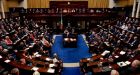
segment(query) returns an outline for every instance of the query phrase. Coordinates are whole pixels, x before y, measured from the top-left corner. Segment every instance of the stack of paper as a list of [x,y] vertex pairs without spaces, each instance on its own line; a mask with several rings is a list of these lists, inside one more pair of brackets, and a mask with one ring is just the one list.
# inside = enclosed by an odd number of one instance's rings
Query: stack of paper
[[37,52],[33,54],[35,55],[33,56],[35,56],[39,53]]
[[100,55],[104,56],[109,53],[111,52],[106,50]]
[[120,54],[123,55],[127,52],[121,51]]
[[46,62],[47,61],[53,60],[50,58],[46,58]]
[[8,63],[12,60],[6,60],[4,62]]
[[112,66],[109,66],[109,68],[112,68]]
[[46,58],[46,62],[47,61],[53,60],[50,58]]
[[110,46],[109,43],[110,42],[103,42],[108,46]]
[[66,38],[63,40],[67,41],[70,39]]
[[90,59],[92,58],[87,58],[88,61],[92,60]]
[[0,56],[0,60],[2,58],[1,54]]
[[24,49],[27,50],[29,50],[29,48]]
[[116,55],[116,56],[113,57],[118,58],[120,57]]
[[49,67],[55,67],[55,64],[49,64]]
[[119,62],[117,63],[120,67],[127,66],[127,64],[123,62]]
[[37,67],[33,67],[31,70],[37,71],[39,68]]
[[128,61],[126,61],[126,62],[124,63],[128,65],[132,63]]
[[49,68],[47,72],[52,73],[56,72],[55,71],[55,69]]
[[36,57],[40,57],[41,55],[40,54],[36,54]]

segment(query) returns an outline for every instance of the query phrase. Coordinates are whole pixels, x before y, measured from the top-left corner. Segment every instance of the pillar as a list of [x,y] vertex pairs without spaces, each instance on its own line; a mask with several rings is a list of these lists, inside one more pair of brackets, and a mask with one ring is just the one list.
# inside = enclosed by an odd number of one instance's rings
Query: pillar
[[139,18],[139,14],[140,8],[140,1],[138,1],[138,5],[136,13],[136,18]]
[[134,17],[135,16],[135,12],[136,4],[136,0],[134,0],[132,12],[132,16],[130,17]]
[[2,14],[2,18],[5,18],[5,16],[3,4],[3,0],[0,1],[0,2]]

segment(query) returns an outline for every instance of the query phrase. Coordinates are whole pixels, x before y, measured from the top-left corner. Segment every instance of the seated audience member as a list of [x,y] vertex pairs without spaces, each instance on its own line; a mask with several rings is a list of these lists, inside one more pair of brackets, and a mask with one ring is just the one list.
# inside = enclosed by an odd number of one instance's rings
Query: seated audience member
[[140,44],[139,44],[136,50],[139,50],[140,52]]
[[138,31],[136,30],[138,29],[134,26],[133,25],[131,31],[134,32]]
[[15,52],[17,60],[19,60],[23,59],[27,57],[26,55],[26,51],[24,50],[20,51]]
[[135,69],[140,68],[140,61],[138,60],[134,60],[131,65],[131,67]]
[[71,36],[70,35],[70,32],[66,29],[64,32],[64,36],[67,37]]
[[133,40],[133,36],[135,35],[131,34],[128,36],[128,38],[127,43],[131,43]]
[[36,71],[32,74],[35,75],[39,75],[41,74],[37,71]]
[[64,35],[65,34],[69,33],[68,29],[65,29],[64,31]]
[[137,27],[137,29],[136,33],[139,34],[140,34],[140,27]]
[[128,28],[127,24],[124,23],[121,27],[121,29],[126,30],[128,30]]
[[33,32],[34,31],[30,31],[29,35],[30,39],[32,39],[34,42],[35,38]]
[[18,51],[19,50],[14,50],[12,54],[11,54],[14,59],[16,60],[17,59],[17,55],[16,55]]
[[126,34],[125,30],[124,32],[123,30],[122,33],[121,33],[119,38],[122,39],[124,39]]
[[54,53],[53,58],[53,63],[57,63],[58,61],[58,57],[56,53]]
[[5,43],[9,46],[11,46],[13,43],[9,37],[10,36],[6,36],[5,39]]
[[17,45],[17,50],[22,50],[26,48],[26,46],[22,40],[18,46]]
[[9,72],[7,71],[5,71],[1,74],[4,75],[9,75]]
[[21,64],[26,64],[26,60],[23,58],[21,58],[20,61]]
[[11,38],[12,41],[15,42],[18,40],[19,40],[19,38],[16,32]]
[[12,47],[7,45],[4,39],[3,38],[0,42],[1,46],[5,49],[11,49]]
[[18,68],[13,68],[11,71],[11,75],[20,75],[19,70]]
[[34,40],[29,36],[28,36],[24,39],[27,41],[24,41],[28,47],[31,43],[34,43]]
[[110,74],[111,75],[120,75],[118,71],[116,70],[112,70]]
[[0,51],[4,49],[3,48],[0,44]]
[[131,46],[131,47],[136,48],[137,47],[139,43],[138,38],[136,35],[133,39],[133,41],[129,43]]
[[51,48],[51,44],[45,39],[43,35],[42,36],[41,34],[40,39],[43,45],[43,49],[46,50],[47,50]]

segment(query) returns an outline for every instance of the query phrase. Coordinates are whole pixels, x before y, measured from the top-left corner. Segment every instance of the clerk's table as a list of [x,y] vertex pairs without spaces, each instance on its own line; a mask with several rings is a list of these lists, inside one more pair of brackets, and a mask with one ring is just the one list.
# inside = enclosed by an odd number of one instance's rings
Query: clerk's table
[[63,34],[63,46],[66,48],[76,48],[77,46],[77,34],[72,34],[66,35],[68,34]]

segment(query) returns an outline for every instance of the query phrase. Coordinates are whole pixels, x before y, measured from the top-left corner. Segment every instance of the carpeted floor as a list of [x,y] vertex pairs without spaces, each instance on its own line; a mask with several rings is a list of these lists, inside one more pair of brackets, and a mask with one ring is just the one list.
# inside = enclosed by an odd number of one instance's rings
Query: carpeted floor
[[[83,35],[78,35],[78,39],[77,48],[64,48],[62,42],[62,38],[63,40],[62,36],[56,36],[55,39],[54,44],[52,48],[52,54],[55,53],[57,53],[58,57],[64,62],[62,63],[79,63],[80,59],[84,58],[91,57],[91,55],[88,51],[88,47],[85,42],[82,36]],[[62,73],[62,75],[81,75],[80,70],[80,68],[78,67],[69,67],[65,68],[65,66]]]
[[79,67],[69,67],[65,68],[64,66],[63,70],[62,75],[83,75],[82,72],[81,72]]

